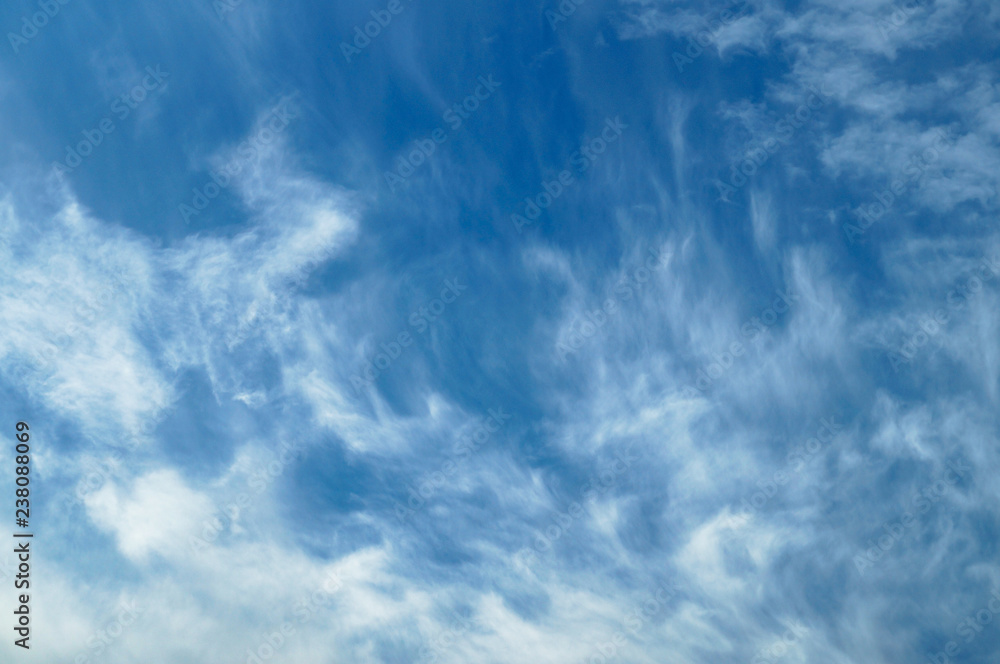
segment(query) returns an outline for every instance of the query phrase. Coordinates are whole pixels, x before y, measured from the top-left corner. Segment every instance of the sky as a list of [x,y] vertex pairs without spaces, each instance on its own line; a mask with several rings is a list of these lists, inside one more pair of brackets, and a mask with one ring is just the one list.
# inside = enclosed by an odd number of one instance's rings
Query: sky
[[[1000,157],[1000,4],[986,0],[852,0],[794,1],[550,0],[523,2],[181,0],[173,3],[11,0],[0,11],[0,425],[2,518],[14,520],[16,422],[31,425],[31,650],[20,648],[5,620],[0,661],[45,663],[380,663],[706,664],[993,663],[1000,651],[1000,233],[997,222]],[[11,621],[17,557],[6,543],[0,551],[0,608]]]

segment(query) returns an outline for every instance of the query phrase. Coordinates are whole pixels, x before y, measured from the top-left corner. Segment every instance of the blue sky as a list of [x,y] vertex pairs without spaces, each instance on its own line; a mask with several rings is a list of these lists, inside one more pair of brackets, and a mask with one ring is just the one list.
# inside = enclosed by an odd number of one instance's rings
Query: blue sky
[[[15,421],[29,421],[34,433],[34,633],[30,656],[3,639],[4,661],[73,662],[646,663],[993,662],[1000,647],[999,559],[1000,237],[996,227],[1000,165],[1000,5],[983,0],[678,2],[659,0],[506,3],[186,1],[162,4],[14,1],[0,8],[0,311],[2,444],[12,450]],[[0,554],[4,607],[12,602],[9,553]],[[0,491],[10,496],[14,475],[2,473]]]

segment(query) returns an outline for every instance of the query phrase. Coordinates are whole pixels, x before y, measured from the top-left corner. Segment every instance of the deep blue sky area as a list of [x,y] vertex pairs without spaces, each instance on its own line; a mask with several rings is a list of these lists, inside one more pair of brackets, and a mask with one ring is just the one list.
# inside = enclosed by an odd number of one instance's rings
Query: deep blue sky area
[[[997,562],[1000,369],[1000,239],[996,227],[1000,165],[1000,7],[988,0],[814,2],[627,0],[519,2],[187,0],[160,4],[78,0],[16,0],[0,6],[0,434],[6,454],[0,496],[14,496],[14,423],[30,423],[33,553],[31,657],[41,663],[216,662],[762,664],[825,662],[988,664],[1000,653],[1000,569]],[[0,553],[0,609],[14,604],[14,555]],[[3,663],[27,658],[9,632],[0,643]]]

